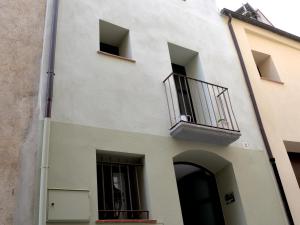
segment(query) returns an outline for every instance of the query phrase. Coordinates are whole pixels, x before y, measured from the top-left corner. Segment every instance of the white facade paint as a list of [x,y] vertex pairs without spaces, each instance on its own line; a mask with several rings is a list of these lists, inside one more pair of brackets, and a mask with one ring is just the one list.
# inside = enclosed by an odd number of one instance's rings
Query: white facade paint
[[[198,52],[203,74],[196,74],[203,80],[228,87],[242,137],[232,145],[242,147],[242,142],[247,142],[252,149],[264,149],[258,128],[239,63],[227,26],[216,10],[214,1],[122,1],[102,1],[88,0],[84,1],[71,0],[60,1],[57,43],[54,92],[53,115],[53,120],[106,128],[166,136],[170,136],[168,130],[170,128],[164,87],[162,81],[172,72],[168,47],[169,42]],[[120,60],[104,55],[97,54],[99,47],[99,18],[125,28],[129,29],[132,57],[136,63]]]
[[[144,178],[144,189],[147,208],[150,212],[150,217],[165,225],[183,225],[173,162],[182,160],[204,166],[215,173],[226,225],[278,225],[287,224],[260,133],[236,53],[226,23],[217,12],[214,1],[204,0],[154,0],[150,1],[132,0],[84,0],[62,0],[59,7],[54,89],[53,108],[49,145],[49,168],[48,189],[88,190],[90,198],[90,221],[84,224],[94,225],[97,218],[97,197],[96,153],[102,150],[145,155]],[[203,80],[229,88],[233,109],[242,134],[240,139],[228,146],[206,144],[199,142],[177,140],[169,136],[169,115],[163,81],[172,71],[168,43],[174,44],[198,53],[188,66],[187,72]],[[115,24],[129,30],[130,56],[136,62],[96,53],[99,49],[99,19]],[[224,203],[224,195],[229,191],[234,191],[236,198],[236,204],[228,206]]]

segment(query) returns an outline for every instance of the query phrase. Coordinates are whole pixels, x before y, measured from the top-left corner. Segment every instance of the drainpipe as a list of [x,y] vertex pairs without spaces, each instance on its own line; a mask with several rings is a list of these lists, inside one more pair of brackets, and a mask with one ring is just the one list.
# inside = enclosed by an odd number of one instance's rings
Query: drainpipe
[[275,159],[271,150],[270,146],[262,121],[254,94],[246,67],[241,52],[232,24],[232,17],[230,13],[229,15],[228,26],[238,55],[240,63],[246,83],[254,109],[255,113],[258,123],[263,140],[264,144],[266,148],[268,157],[274,173],[275,177],[280,193],[281,197],[287,217],[290,225],[294,225],[294,222],[292,216],[284,190],[281,179],[279,175],[278,170]]
[[48,81],[46,97],[47,97],[46,102],[46,113],[45,117],[50,119],[51,115],[52,104],[53,92],[53,83],[55,72],[54,74],[55,57],[56,39],[57,25],[58,5],[58,0],[53,0],[53,7],[52,11],[53,15],[52,18],[50,42],[50,46],[48,70],[47,72],[48,76]]
[[47,191],[48,169],[49,165],[48,164],[49,147],[50,129],[50,123],[52,103],[53,91],[54,72],[55,58],[56,36],[57,26],[58,4],[58,0],[48,0],[48,6],[52,8],[49,10],[50,16],[45,18],[50,20],[49,51],[48,59],[46,63],[48,68],[47,71],[48,78],[47,82],[46,95],[45,118],[44,119],[43,135],[41,155],[41,170],[40,181],[39,206],[38,225],[46,225],[47,203]]

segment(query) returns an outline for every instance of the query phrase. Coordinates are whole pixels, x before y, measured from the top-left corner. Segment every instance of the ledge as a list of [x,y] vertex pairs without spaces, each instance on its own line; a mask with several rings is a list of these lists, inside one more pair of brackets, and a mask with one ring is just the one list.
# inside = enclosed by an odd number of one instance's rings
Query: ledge
[[282,84],[283,86],[284,82],[270,79],[263,77],[259,77],[263,80],[264,80],[272,82],[279,84]]
[[203,125],[190,123],[184,121],[180,121],[174,126],[170,129],[170,135],[175,138],[188,140],[195,141],[208,142],[206,143],[216,144],[227,145],[237,140],[241,135],[240,131],[229,130],[216,127],[211,127]]
[[137,62],[135,60],[125,57],[112,54],[102,51],[97,51],[98,54],[100,54],[108,56],[115,58],[125,60],[133,63]]
[[141,223],[152,224],[156,224],[157,222],[156,220],[142,219],[112,219],[108,220],[96,220],[96,223],[124,223]]

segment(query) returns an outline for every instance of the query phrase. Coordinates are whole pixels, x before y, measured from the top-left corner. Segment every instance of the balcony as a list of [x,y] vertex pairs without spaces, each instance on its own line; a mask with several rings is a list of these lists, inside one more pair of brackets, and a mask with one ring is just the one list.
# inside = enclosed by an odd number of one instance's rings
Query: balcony
[[228,91],[228,88],[213,84],[175,73],[171,73],[163,82],[164,84],[167,100],[170,122],[170,135],[175,138],[219,144],[227,145],[237,140],[241,136],[239,129],[232,107]]

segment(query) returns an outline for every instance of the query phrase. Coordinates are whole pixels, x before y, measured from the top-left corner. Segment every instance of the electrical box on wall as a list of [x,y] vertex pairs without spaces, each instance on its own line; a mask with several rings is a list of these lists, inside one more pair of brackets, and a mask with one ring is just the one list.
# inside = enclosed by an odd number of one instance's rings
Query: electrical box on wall
[[89,190],[81,190],[59,189],[48,189],[48,205],[47,222],[89,222],[90,218],[90,211]]
[[225,195],[225,199],[226,205],[227,205],[231,204],[235,202],[235,197],[233,192],[231,192],[226,194]]

